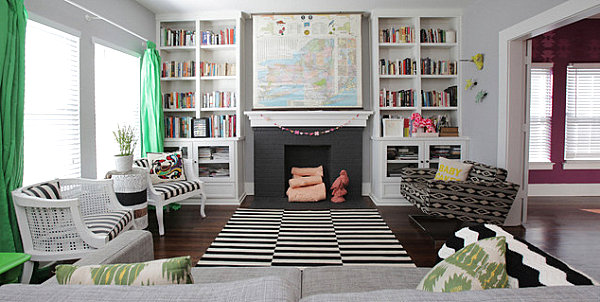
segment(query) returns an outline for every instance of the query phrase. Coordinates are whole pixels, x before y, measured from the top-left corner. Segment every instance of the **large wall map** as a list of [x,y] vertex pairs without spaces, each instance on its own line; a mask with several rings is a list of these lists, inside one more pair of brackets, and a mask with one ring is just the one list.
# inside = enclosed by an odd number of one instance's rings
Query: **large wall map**
[[303,15],[261,15],[253,16],[254,48],[253,56],[254,68],[254,108],[307,108],[330,107],[362,107],[361,90],[361,16],[357,14],[305,14]]

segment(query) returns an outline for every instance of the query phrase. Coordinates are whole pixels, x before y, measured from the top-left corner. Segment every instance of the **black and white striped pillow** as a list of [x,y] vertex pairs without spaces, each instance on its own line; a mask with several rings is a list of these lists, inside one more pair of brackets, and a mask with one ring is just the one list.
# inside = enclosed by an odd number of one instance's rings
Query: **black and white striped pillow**
[[22,189],[22,192],[26,195],[31,196],[48,199],[61,199],[60,192],[60,186],[58,181],[56,180],[27,187]]
[[539,249],[526,241],[516,238],[498,226],[489,224],[482,224],[468,227],[459,230],[450,238],[446,242],[438,252],[438,256],[442,259],[445,259],[464,247],[479,240],[491,237],[503,236],[506,237],[507,250],[506,255],[506,268],[511,287],[516,288],[528,287],[549,286],[588,285],[597,285],[598,283],[590,277],[572,268],[563,262]]

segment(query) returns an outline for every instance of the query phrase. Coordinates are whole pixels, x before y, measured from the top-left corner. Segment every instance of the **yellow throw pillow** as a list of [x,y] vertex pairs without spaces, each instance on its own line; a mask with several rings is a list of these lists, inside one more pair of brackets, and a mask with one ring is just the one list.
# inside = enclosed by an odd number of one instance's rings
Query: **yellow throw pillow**
[[463,163],[458,160],[453,160],[441,157],[439,159],[439,165],[434,180],[453,181],[465,181],[468,177],[472,165]]

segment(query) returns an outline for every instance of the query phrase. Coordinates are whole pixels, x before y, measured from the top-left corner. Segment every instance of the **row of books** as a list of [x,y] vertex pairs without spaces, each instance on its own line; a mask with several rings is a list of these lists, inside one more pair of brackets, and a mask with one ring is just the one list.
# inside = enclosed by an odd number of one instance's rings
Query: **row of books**
[[420,43],[452,43],[456,42],[456,32],[452,30],[436,29],[420,29]]
[[460,159],[461,153],[461,146],[459,145],[435,145],[437,146],[432,146],[430,149],[430,159],[437,159],[441,157],[447,158],[450,159]]
[[202,108],[231,108],[237,106],[236,93],[234,92],[228,92],[215,91],[203,94],[202,99]]
[[194,46],[196,42],[196,37],[195,39],[196,34],[195,30],[175,29],[165,28],[161,28],[161,36],[162,46]]
[[168,109],[184,109],[195,108],[196,106],[195,96],[195,92],[168,92],[163,94],[163,108]]
[[217,32],[209,31],[205,31],[201,32],[202,41],[202,45],[229,45],[236,44],[236,27],[232,28],[228,28],[221,30]]
[[411,75],[416,74],[417,70],[416,62],[410,58],[406,58],[402,60],[392,60],[380,59],[380,75]]
[[208,129],[207,137],[214,137],[212,138],[221,137],[236,137],[237,121],[237,115],[212,115],[208,118],[207,131]]
[[229,158],[229,147],[225,146],[213,146],[211,147],[202,147],[198,148],[198,159],[201,160],[228,160]]
[[236,63],[220,63],[200,62],[200,68],[201,76],[236,76]]
[[452,86],[442,91],[421,91],[422,105],[424,107],[456,107],[457,103],[456,86]]
[[407,27],[403,26],[399,28],[381,29],[379,32],[379,43],[414,43],[414,29],[411,27]]
[[191,133],[192,117],[165,117],[165,126],[166,138],[190,138],[192,137]]
[[418,148],[414,148],[410,146],[388,146],[387,149],[387,159],[390,160],[418,160]]
[[182,62],[172,61],[168,61],[162,63],[161,77],[166,78],[194,77],[196,72],[196,65],[195,61],[186,61]]
[[457,75],[457,61],[447,60],[433,60],[429,57],[421,59],[421,73],[424,75]]
[[379,99],[380,107],[414,107],[415,91],[412,89],[393,91],[385,89],[380,89]]

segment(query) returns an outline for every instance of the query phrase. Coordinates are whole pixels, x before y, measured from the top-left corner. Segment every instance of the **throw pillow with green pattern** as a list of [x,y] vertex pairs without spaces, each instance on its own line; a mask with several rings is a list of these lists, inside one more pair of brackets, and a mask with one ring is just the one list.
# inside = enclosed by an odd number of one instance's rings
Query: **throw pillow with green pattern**
[[420,290],[435,292],[455,292],[471,290],[478,290],[494,288],[504,288],[508,287],[508,277],[506,271],[506,262],[505,258],[506,248],[506,241],[505,237],[494,237],[481,240],[465,247],[436,265],[421,281],[417,287]]
[[56,276],[59,284],[105,285],[157,285],[180,284],[193,284],[193,280],[191,272],[191,260],[190,256],[156,260],[141,263],[119,264],[95,265],[82,266],[70,265],[58,265],[56,268]]

